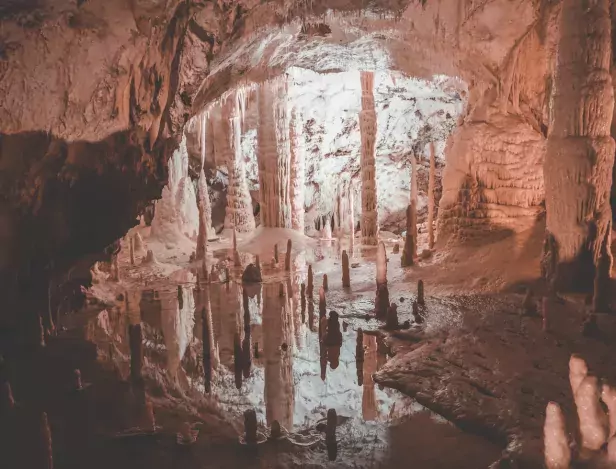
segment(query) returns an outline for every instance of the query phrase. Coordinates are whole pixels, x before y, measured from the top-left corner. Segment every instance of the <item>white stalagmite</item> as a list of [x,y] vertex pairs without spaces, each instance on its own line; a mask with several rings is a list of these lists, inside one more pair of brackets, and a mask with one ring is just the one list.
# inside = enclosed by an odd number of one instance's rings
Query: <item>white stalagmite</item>
[[578,415],[582,447],[594,451],[599,450],[607,440],[607,431],[605,423],[605,415],[600,405],[599,386],[597,378],[592,376],[586,376],[580,384],[574,396]]
[[434,199],[436,163],[435,162],[435,151],[434,142],[431,142],[429,146],[430,150],[430,160],[428,188],[428,239],[429,249],[433,249],[435,241],[434,226],[434,219],[435,203]]
[[226,229],[235,228],[236,232],[245,233],[255,230],[255,221],[253,212],[252,201],[248,187],[245,171],[245,164],[242,153],[241,143],[242,121],[242,95],[234,93],[228,97],[223,107],[223,119],[228,119],[228,128],[229,150],[226,163],[228,170],[228,180],[227,205],[224,225]]
[[373,89],[374,85],[374,73],[361,71],[360,75],[362,94],[361,98],[362,104],[362,110],[359,117],[361,140],[361,155],[360,159],[362,183],[362,206],[361,221],[362,243],[366,245],[376,245],[378,241],[378,224],[375,153],[375,146],[377,126]]
[[258,128],[258,161],[261,208],[261,222],[264,227],[292,228],[290,190],[290,166],[289,119],[287,108],[287,80],[284,76],[266,82],[259,87],[258,104],[259,123]]
[[605,383],[602,387],[601,399],[606,405],[608,409],[609,429],[609,439],[613,438],[616,434],[616,390]]
[[567,436],[564,416],[560,407],[556,402],[549,402],[546,409],[546,416],[544,426],[544,450],[545,464],[547,469],[569,469],[571,460],[571,452]]
[[290,189],[291,211],[291,218],[292,228],[304,234],[305,226],[304,193],[305,178],[304,159],[303,145],[301,141],[301,122],[303,121],[294,107],[291,112],[291,121],[289,127],[290,155]]
[[383,284],[387,284],[387,259],[385,246],[383,242],[380,242],[377,249],[376,264],[376,280],[377,286]]
[[569,365],[569,379],[572,393],[575,397],[575,395],[579,386],[588,373],[588,368],[585,361],[577,355],[573,354],[570,358]]

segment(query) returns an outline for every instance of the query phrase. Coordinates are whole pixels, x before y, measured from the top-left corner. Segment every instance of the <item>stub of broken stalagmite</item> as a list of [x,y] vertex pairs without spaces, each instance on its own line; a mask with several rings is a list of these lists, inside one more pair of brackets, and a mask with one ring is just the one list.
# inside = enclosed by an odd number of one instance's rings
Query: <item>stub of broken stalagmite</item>
[[349,258],[346,250],[343,250],[342,255],[342,284],[343,288],[350,288],[350,273]]
[[561,408],[556,402],[549,402],[546,409],[546,416],[544,426],[544,450],[545,464],[547,469],[569,469],[571,461],[571,451],[567,435],[565,421]]
[[291,269],[291,259],[292,245],[292,241],[290,238],[287,242],[287,249],[285,257],[285,271],[290,271]]
[[375,311],[377,318],[384,318],[387,316],[387,312],[389,308],[389,294],[387,282],[387,260],[384,242],[380,242],[377,249],[376,266],[376,282],[377,286],[375,304]]

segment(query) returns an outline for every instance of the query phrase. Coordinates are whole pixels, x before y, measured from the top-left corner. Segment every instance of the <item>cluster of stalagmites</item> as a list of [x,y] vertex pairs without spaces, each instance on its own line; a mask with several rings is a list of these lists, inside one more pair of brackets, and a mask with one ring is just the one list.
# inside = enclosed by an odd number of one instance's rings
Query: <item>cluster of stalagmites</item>
[[[610,466],[616,462],[616,390],[607,384],[600,385],[599,380],[588,373],[588,368],[584,360],[576,355],[572,355],[569,364],[569,380],[577,411],[578,431],[570,433],[578,436],[576,444],[570,440],[566,427],[566,420],[558,403],[549,402],[546,409],[546,416],[544,426],[544,448],[545,464],[548,469],[570,469],[573,459],[588,460],[599,458],[602,462],[606,460]],[[575,458],[571,450],[576,447]]]

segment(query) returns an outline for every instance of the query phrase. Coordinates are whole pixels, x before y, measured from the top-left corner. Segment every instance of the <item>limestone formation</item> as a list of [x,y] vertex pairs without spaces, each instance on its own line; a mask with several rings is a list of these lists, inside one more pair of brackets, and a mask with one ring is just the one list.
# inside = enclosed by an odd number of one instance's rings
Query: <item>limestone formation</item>
[[319,314],[320,318],[322,318],[326,316],[326,302],[325,291],[323,287],[321,287],[319,291]]
[[400,249],[400,247],[398,243],[396,243],[393,248],[392,251],[393,254],[398,254]]
[[423,280],[420,279],[418,282],[417,291],[417,302],[419,306],[425,306],[424,289],[424,284]]
[[603,384],[601,392],[601,399],[605,404],[608,410],[609,428],[608,439],[612,439],[616,434],[616,390],[607,384]]
[[229,96],[223,107],[223,119],[228,118],[228,155],[226,162],[228,173],[227,202],[224,225],[225,229],[233,229],[241,233],[247,233],[255,230],[255,221],[253,213],[252,200],[247,183],[245,165],[241,145],[242,121],[241,110],[243,94],[236,91]]
[[349,258],[346,250],[343,250],[342,255],[342,284],[343,288],[350,288],[350,273]]
[[349,220],[350,242],[350,251],[352,255],[354,250],[355,236],[355,229],[354,206],[355,208],[354,201],[354,192],[352,184],[349,187]]
[[249,264],[245,269],[242,275],[242,283],[258,283],[262,282],[262,278],[260,269],[254,264]]
[[129,251],[130,261],[131,265],[135,266],[135,254],[134,243],[134,239],[131,235],[129,238]]
[[258,159],[260,194],[260,207],[261,223],[265,227],[292,228],[290,191],[291,161],[291,152],[289,138],[289,116],[287,110],[287,81],[285,76],[268,81],[259,87],[258,96],[258,110],[259,118],[258,145],[257,151]]
[[279,261],[278,244],[276,243],[274,246],[274,257],[273,257],[275,265],[279,263]]
[[287,250],[285,256],[285,271],[289,272],[291,269],[291,260],[292,246],[292,242],[290,238],[287,243]]
[[304,211],[304,188],[305,184],[304,153],[303,146],[300,141],[301,135],[301,128],[302,118],[294,107],[291,112],[291,121],[289,127],[290,155],[290,165],[291,169],[290,182],[291,225],[294,230],[304,233],[305,228]]
[[244,436],[245,442],[249,445],[256,445],[257,441],[257,418],[255,410],[249,409],[244,412],[244,422],[245,432]]
[[597,378],[592,376],[586,376],[582,381],[575,392],[574,397],[578,415],[582,447],[591,451],[598,451],[607,441],[607,431],[605,423],[605,415],[601,407],[599,392],[599,384]]
[[614,91],[610,74],[612,53],[610,7],[610,0],[598,0],[591,2],[581,2],[577,0],[563,0],[560,18],[560,34],[551,109],[553,120],[549,133],[544,168],[548,242],[544,253],[543,270],[548,281],[553,281],[557,290],[576,290],[581,288],[590,291],[595,283],[595,310],[607,311],[609,294],[609,278],[612,262],[610,249],[612,217],[610,202],[615,146],[610,131],[614,107]]
[[156,260],[154,254],[152,250],[148,250],[142,262],[142,263],[147,264],[151,264],[156,262]]
[[312,265],[308,265],[307,284],[307,288],[306,292],[308,296],[308,297],[312,298],[313,294],[314,285],[313,282],[313,272]]
[[119,258],[118,260],[119,255],[117,254],[113,256],[112,262],[112,266],[111,270],[112,272],[111,277],[113,281],[119,282],[120,278],[119,269]]
[[384,243],[380,242],[377,247],[376,270],[376,281],[377,287],[375,305],[375,311],[377,318],[386,318],[389,307],[389,295],[387,281],[387,258]]
[[428,229],[428,245],[431,251],[434,247],[435,240],[434,229],[434,216],[435,206],[434,200],[436,163],[435,158],[435,153],[434,142],[430,142],[430,155],[429,170],[428,193],[428,217],[427,221]]
[[573,395],[575,396],[576,392],[584,378],[588,375],[588,369],[585,361],[580,357],[574,354],[570,356],[569,367],[569,378],[571,390]]
[[145,248],[142,236],[141,237],[140,233],[136,233],[134,236],[134,246],[135,252],[142,252]]
[[304,283],[301,283],[300,290],[301,311],[302,315],[306,308],[306,287]]
[[419,306],[417,301],[415,299],[412,304],[412,313],[415,323],[420,324],[424,323],[424,319],[419,310]]
[[395,330],[399,328],[398,315],[397,310],[397,306],[395,303],[391,303],[388,309],[387,313],[386,324],[386,328],[389,330]]
[[329,460],[332,461],[336,459],[337,455],[337,441],[336,437],[337,419],[337,414],[335,409],[329,409],[327,413],[326,434],[326,444],[328,455]]
[[323,284],[322,284],[324,291],[328,292],[328,278],[327,274],[324,274],[323,277]]
[[411,201],[407,208],[406,217],[406,231],[405,242],[401,259],[401,263],[402,267],[406,267],[414,265],[414,262],[416,250],[416,236],[412,233],[416,233],[416,212],[414,203]]
[[567,436],[565,421],[561,408],[556,402],[549,402],[546,409],[546,416],[544,426],[544,450],[545,464],[547,469],[570,469],[571,453]]
[[361,156],[360,160],[362,184],[361,192],[362,208],[361,219],[362,243],[366,245],[376,245],[378,241],[378,223],[375,152],[375,144],[377,129],[375,106],[373,90],[374,84],[374,73],[362,71],[360,75],[362,94],[361,98],[362,104],[362,111],[360,112]]
[[213,234],[213,229],[211,224],[212,220],[211,215],[211,207],[205,174],[202,167],[197,186],[197,204],[199,221],[198,219],[198,231],[196,253],[196,259],[201,260],[205,258],[207,253],[207,241]]

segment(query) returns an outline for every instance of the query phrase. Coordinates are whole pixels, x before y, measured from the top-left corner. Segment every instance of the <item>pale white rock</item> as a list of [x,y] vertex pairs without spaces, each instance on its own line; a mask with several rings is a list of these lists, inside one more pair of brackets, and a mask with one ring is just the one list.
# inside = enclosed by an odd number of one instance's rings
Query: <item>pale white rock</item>
[[575,394],[575,401],[579,422],[579,428],[582,447],[592,451],[597,451],[607,442],[607,432],[605,415],[600,405],[599,386],[597,378],[592,376],[586,376],[579,385]]
[[544,426],[544,450],[545,464],[547,469],[570,469],[571,453],[568,440],[564,416],[560,407],[556,402],[549,402],[546,408],[546,416]]

